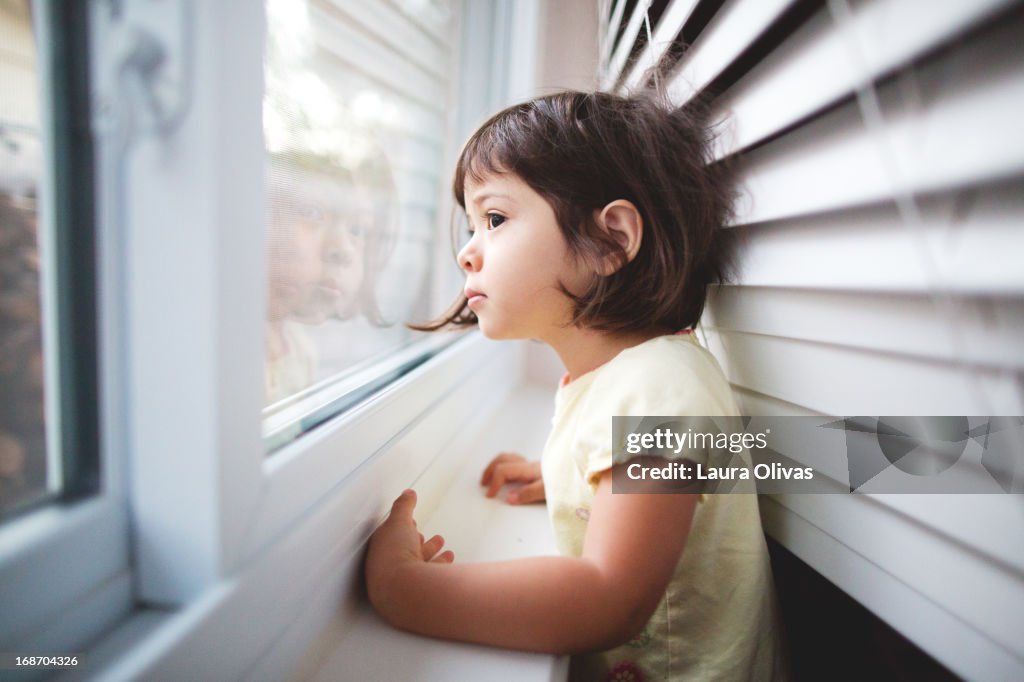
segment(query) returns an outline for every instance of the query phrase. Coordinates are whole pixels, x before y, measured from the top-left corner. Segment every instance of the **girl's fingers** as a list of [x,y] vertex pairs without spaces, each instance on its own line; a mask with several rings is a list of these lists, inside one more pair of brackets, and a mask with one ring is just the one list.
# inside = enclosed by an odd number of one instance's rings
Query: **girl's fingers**
[[433,563],[452,563],[454,560],[454,552],[450,550],[438,553],[444,543],[443,536],[436,535],[423,545],[422,555],[424,560]]
[[416,493],[411,489],[407,489],[394,501],[389,520],[394,519],[399,519],[412,521],[414,525],[413,512],[416,505]]
[[518,462],[503,463],[494,469],[486,495],[493,498],[505,483],[515,481],[526,481],[531,482],[536,480],[536,472],[534,463],[524,461]]
[[501,452],[495,457],[491,461],[483,473],[481,480],[481,485],[488,485],[496,467],[503,463],[510,461],[516,461],[525,459],[520,455],[515,453]]
[[545,493],[542,479],[522,486],[508,494],[506,501],[510,504],[526,504],[545,500]]
[[434,535],[429,541],[422,543],[421,552],[422,556],[425,561],[431,561],[444,545],[443,537],[439,535]]
[[507,453],[500,453],[496,456],[495,456],[487,466],[482,474],[480,485],[488,485],[495,468],[501,463],[507,460]]
[[485,494],[488,497],[494,497],[504,484],[509,480],[513,474],[512,470],[517,464],[506,462],[501,462],[492,471],[487,484],[488,488]]

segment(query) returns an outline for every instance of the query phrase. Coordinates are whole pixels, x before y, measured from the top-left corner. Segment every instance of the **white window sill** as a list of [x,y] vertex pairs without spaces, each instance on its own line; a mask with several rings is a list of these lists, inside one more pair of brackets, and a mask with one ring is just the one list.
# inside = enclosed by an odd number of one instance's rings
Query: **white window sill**
[[[531,458],[538,458],[549,428],[553,399],[551,389],[528,384],[515,388],[477,439],[461,453],[451,453],[463,461],[449,481],[430,480],[433,472],[446,470],[444,466],[432,466],[414,486],[418,493],[417,524],[425,535],[442,534],[460,562],[490,561],[556,553],[545,505],[510,506],[497,498],[487,499],[478,479],[491,458],[500,451],[518,451]],[[361,600],[346,616],[343,631],[327,632],[321,640],[322,649],[309,659],[320,663],[314,670],[300,670],[295,678],[322,681],[342,679],[445,681],[454,679],[555,681],[567,679],[568,658],[521,652],[428,638],[396,630],[381,620],[367,603]]]
[[[412,425],[338,482],[290,524],[283,524],[247,562],[180,609],[140,609],[87,652],[84,664],[65,679],[131,680],[157,677],[171,679],[331,680],[335,679],[406,680],[490,679],[565,680],[568,658],[518,652],[420,637],[394,630],[376,617],[365,599],[361,572],[366,540],[394,498],[406,486],[418,492],[417,522],[424,533],[441,533],[459,562],[497,560],[556,552],[544,505],[517,507],[486,497],[478,479],[488,461],[499,451],[516,451],[537,459],[550,427],[556,371],[530,360],[524,373],[522,357],[535,355],[536,348],[502,344],[488,345],[480,338],[448,352],[427,369],[417,390],[436,391],[436,403],[422,419],[395,397],[382,410],[395,420],[413,419]],[[307,484],[338,473],[329,467],[313,466],[294,484],[299,494]],[[467,372],[452,385],[449,364],[454,352]],[[344,454],[348,435],[339,431],[335,451]],[[528,382],[527,376],[540,377],[540,385]]]

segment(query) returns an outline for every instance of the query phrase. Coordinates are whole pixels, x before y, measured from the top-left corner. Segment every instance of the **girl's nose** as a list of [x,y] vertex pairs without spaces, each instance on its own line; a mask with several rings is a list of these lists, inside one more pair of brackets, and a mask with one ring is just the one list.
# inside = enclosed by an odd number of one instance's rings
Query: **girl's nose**
[[471,238],[469,242],[462,248],[458,254],[458,262],[461,268],[467,272],[475,272],[479,271],[482,261],[482,257],[476,243],[476,238]]

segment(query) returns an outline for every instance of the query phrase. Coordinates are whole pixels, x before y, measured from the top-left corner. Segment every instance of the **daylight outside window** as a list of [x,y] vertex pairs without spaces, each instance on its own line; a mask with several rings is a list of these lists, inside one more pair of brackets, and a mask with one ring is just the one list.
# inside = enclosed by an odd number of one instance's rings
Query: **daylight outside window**
[[0,11],[0,92],[4,93],[0,101],[0,515],[5,517],[55,494],[60,472],[55,462],[48,461],[44,412],[44,375],[41,290],[41,270],[46,267],[40,255],[40,186],[43,164],[39,71],[29,2],[3,2]]

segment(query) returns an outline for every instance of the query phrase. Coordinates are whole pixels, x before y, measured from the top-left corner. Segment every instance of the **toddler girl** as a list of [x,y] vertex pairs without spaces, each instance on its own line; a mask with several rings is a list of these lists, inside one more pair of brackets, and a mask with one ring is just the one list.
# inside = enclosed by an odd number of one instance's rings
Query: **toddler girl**
[[414,491],[405,491],[371,539],[366,565],[369,599],[384,618],[397,627],[423,634],[531,651],[573,654],[572,677],[584,680],[769,680],[784,676],[770,570],[755,495],[612,494],[612,473],[627,465],[612,460],[612,415],[738,415],[730,388],[714,358],[688,333],[701,317],[708,283],[726,279],[730,252],[723,226],[730,210],[731,189],[720,166],[708,165],[710,134],[695,110],[666,108],[651,99],[565,92],[511,107],[491,118],[468,140],[456,168],[453,192],[469,217],[471,237],[457,257],[467,277],[464,291],[448,314],[426,329],[476,324],[493,339],[538,339],[552,346],[568,370],[557,393],[553,426],[539,466],[516,456],[500,455],[484,470],[483,481],[492,497],[507,481],[527,484],[509,495],[510,503],[545,497],[561,556],[458,565],[438,535],[425,542],[413,523]]

